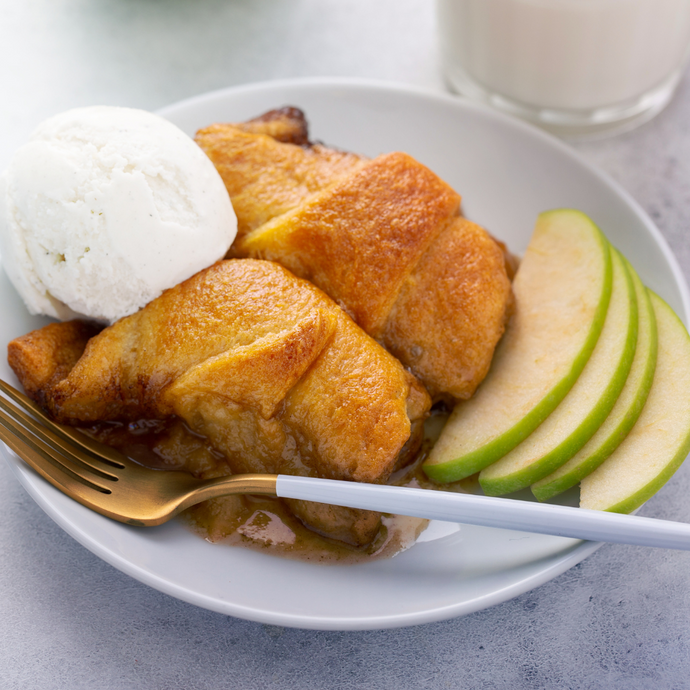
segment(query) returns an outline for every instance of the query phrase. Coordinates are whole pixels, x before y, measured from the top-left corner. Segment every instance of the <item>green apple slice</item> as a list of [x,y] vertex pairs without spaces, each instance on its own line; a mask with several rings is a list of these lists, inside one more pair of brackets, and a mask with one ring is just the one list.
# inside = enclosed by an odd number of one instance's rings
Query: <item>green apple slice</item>
[[612,273],[609,243],[590,218],[579,211],[564,209],[541,214],[513,284],[517,307],[496,350],[490,371],[473,398],[456,405],[424,468],[427,475],[436,482],[452,482],[474,474],[504,455],[526,438],[556,407],[573,385],[594,349],[605,318],[611,291]]
[[637,345],[633,362],[624,387],[608,417],[590,440],[566,463],[550,475],[535,483],[532,487],[533,495],[540,501],[546,500],[577,484],[601,464],[625,438],[635,423],[647,399],[654,375],[657,352],[657,333],[655,316],[648,292],[635,272],[628,264],[634,282],[638,305],[638,330]]
[[592,436],[605,420],[618,398],[627,378],[635,354],[638,325],[637,301],[632,279],[620,254],[614,249],[612,253],[613,277],[612,292],[604,325],[592,354],[578,379],[559,405],[530,436],[499,460],[482,471],[478,477],[485,495],[500,495],[520,490],[549,474],[569,460]]
[[658,330],[658,347],[656,367],[652,384],[646,403],[636,423],[628,435],[607,459],[581,482],[580,507],[622,513],[630,513],[644,503],[666,483],[690,452],[690,338],[684,326],[668,305],[657,295],[650,292]]

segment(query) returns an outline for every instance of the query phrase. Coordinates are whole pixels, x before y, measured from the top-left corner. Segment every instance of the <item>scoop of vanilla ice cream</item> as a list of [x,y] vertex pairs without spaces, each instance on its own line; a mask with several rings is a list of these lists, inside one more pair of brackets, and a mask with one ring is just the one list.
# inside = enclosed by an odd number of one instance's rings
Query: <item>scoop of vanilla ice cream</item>
[[193,140],[171,123],[151,113],[134,109],[100,106],[70,110],[45,121],[15,155],[0,179],[0,256],[6,272],[31,312],[64,319],[80,316],[108,323],[134,312],[169,288],[222,258],[235,238],[237,223],[227,191],[213,164]]

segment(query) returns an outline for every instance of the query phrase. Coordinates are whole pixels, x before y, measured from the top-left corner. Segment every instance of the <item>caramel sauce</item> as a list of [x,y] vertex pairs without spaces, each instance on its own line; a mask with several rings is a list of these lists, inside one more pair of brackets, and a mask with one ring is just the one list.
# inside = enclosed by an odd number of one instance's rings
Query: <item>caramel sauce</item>
[[[379,531],[371,543],[359,547],[319,534],[306,526],[292,513],[282,499],[247,495],[234,495],[209,500],[187,510],[181,516],[184,523],[197,534],[209,541],[257,550],[288,558],[321,563],[352,564],[382,558],[389,558],[411,546],[428,524],[427,520],[396,515],[383,515]],[[82,429],[85,433],[118,450],[137,462],[154,469],[187,471],[201,479],[232,474],[226,458],[214,448],[206,438],[193,432],[178,417],[164,420],[141,420],[135,423],[101,423]],[[391,479],[390,484],[440,489],[426,478],[420,467],[445,423],[445,415],[436,412],[426,421],[422,443],[412,462],[395,473]],[[473,492],[472,479],[445,486],[441,490]]]

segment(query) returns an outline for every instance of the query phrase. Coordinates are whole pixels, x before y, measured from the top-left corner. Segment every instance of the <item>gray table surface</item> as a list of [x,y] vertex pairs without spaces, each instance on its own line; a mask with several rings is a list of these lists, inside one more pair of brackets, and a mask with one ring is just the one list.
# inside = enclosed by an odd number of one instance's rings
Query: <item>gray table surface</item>
[[[586,561],[545,585],[504,604],[456,620],[403,629],[363,632],[320,632],[272,627],[211,613],[152,590],[105,564],[66,535],[34,504],[4,464],[0,462],[0,689],[74,689],[359,688],[657,688],[690,688],[690,553],[605,545]],[[0,3],[0,169],[41,119],[71,107],[100,103],[153,109],[195,94],[231,85],[288,77],[337,75],[388,80],[442,90],[431,0],[40,0]],[[619,182],[649,213],[671,245],[687,277],[690,272],[690,77],[688,73],[672,103],[657,119],[635,131],[602,141],[575,144],[580,153]],[[690,521],[690,466],[686,466],[642,510],[647,516]]]

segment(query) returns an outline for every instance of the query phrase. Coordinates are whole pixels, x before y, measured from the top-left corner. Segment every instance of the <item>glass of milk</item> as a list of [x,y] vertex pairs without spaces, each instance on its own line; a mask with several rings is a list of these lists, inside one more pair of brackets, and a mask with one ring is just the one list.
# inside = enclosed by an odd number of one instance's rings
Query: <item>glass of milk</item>
[[669,102],[690,56],[690,0],[437,0],[437,16],[445,74],[451,89],[533,122],[562,136],[579,137],[628,129],[651,118]]

